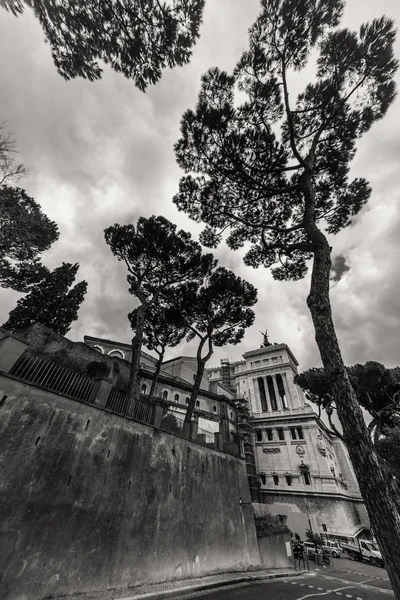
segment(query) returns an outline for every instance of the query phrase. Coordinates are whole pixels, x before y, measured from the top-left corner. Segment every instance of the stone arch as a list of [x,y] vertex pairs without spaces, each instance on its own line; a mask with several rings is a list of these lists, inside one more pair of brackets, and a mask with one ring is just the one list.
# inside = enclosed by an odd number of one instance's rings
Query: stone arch
[[108,352],[108,356],[114,356],[114,357],[119,355],[120,358],[125,359],[125,356],[123,351],[119,349],[113,349]]

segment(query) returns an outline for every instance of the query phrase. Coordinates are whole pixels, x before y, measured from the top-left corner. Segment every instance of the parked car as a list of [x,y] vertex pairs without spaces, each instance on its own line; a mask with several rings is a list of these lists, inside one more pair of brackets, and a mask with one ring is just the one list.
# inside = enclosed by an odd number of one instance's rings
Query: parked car
[[341,556],[341,548],[338,542],[334,541],[325,541],[322,546],[322,548],[328,555],[333,557],[334,558],[340,558]]
[[311,542],[304,542],[304,551],[309,559],[311,560],[315,560],[315,556],[316,552],[315,544]]
[[347,552],[348,556],[350,560],[365,561],[375,566],[384,567],[384,561],[378,546],[375,542],[368,540],[359,540],[358,545],[348,544],[342,544],[341,546],[343,551]]

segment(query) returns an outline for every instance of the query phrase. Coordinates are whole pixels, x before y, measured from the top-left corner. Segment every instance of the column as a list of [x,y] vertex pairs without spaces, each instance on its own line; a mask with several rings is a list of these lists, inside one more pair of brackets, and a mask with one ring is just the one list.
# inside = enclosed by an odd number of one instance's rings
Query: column
[[258,382],[257,379],[253,378],[252,381],[253,381],[254,399],[254,412],[257,412],[261,413],[262,411],[261,406],[261,402],[259,396]]
[[272,411],[271,397],[270,397],[268,385],[267,380],[267,376],[266,374],[263,378],[264,386],[266,394],[268,409],[268,411]]
[[285,372],[281,374],[284,388],[285,391],[287,404],[289,408],[293,408],[292,403],[292,399],[290,393],[288,384],[287,380],[287,376],[286,372]]
[[273,387],[274,387],[275,394],[278,407],[278,410],[283,410],[281,398],[279,392],[275,374],[272,374]]

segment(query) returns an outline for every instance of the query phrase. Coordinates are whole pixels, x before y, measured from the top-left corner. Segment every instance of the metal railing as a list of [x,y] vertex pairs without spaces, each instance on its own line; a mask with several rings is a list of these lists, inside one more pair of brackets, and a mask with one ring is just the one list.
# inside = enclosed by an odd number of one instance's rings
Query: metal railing
[[198,428],[197,433],[197,440],[208,445],[212,445],[215,444],[215,437],[214,433],[207,430],[201,429],[203,428]]
[[171,433],[182,434],[183,430],[184,422],[184,415],[180,415],[177,413],[172,411],[166,410],[164,413],[161,423],[160,428]]
[[152,423],[153,417],[154,401],[150,400],[134,400],[128,396],[125,392],[113,387],[111,390],[106,403],[105,408],[122,415],[127,416],[139,421],[146,423]]
[[90,402],[94,401],[94,391],[96,384],[94,380],[88,377],[52,361],[46,358],[40,357],[25,351],[10,370],[10,374],[18,378],[27,382],[39,385],[49,390],[83,401]]

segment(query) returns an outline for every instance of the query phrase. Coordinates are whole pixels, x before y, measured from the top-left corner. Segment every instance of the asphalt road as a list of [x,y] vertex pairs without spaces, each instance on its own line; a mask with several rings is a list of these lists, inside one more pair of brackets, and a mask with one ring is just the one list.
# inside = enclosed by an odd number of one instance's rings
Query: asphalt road
[[357,600],[389,600],[394,597],[388,578],[387,572],[383,569],[341,558],[334,560],[330,567],[314,569],[305,575],[289,578],[224,587],[214,591],[205,591],[186,595],[180,600],[199,598],[203,600],[307,600],[322,598],[328,600],[350,599]]

